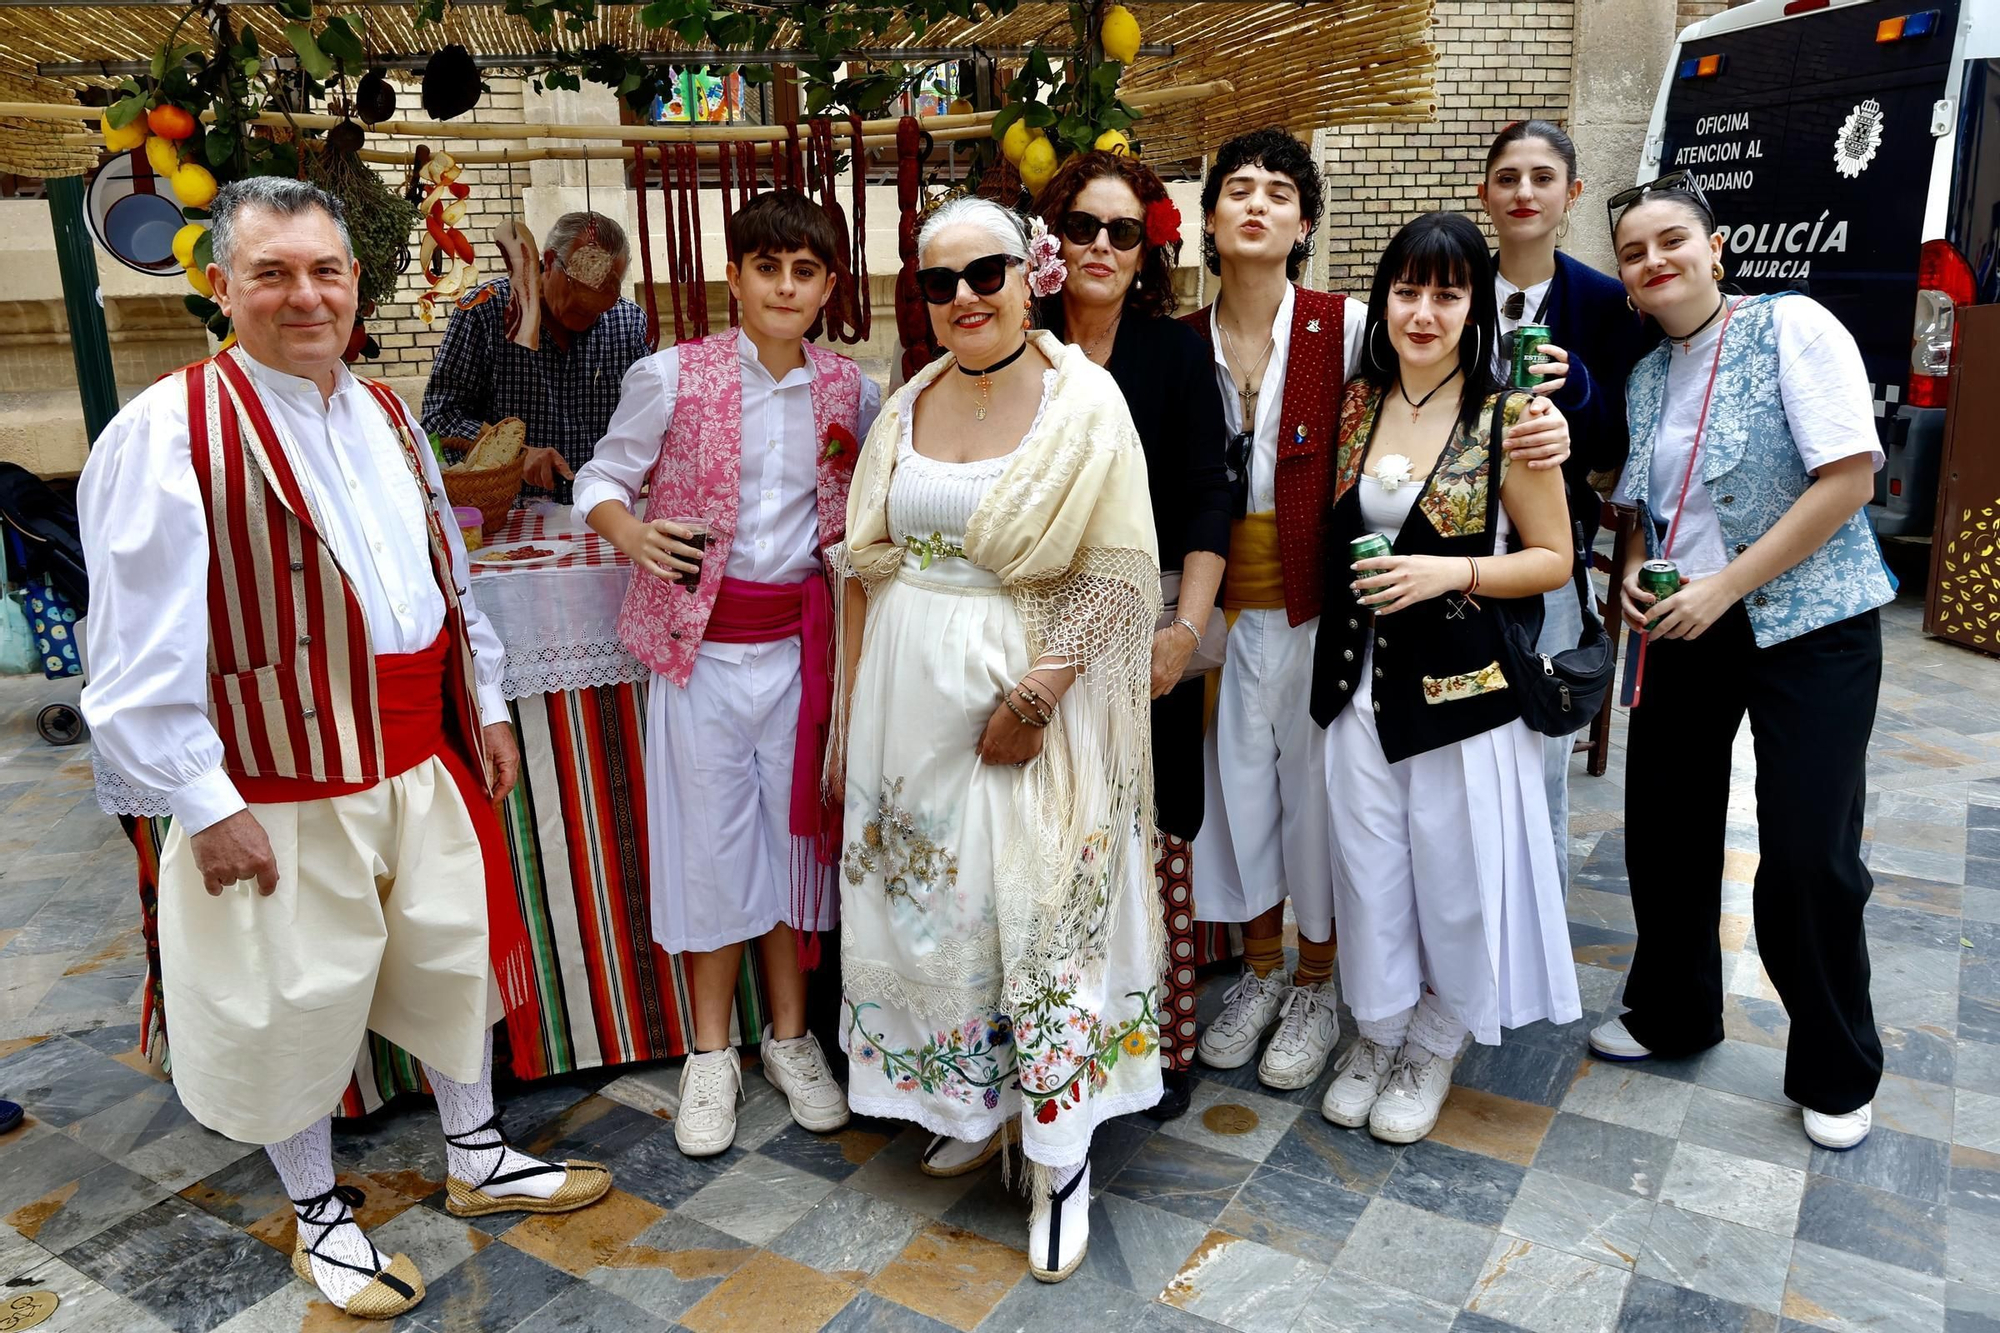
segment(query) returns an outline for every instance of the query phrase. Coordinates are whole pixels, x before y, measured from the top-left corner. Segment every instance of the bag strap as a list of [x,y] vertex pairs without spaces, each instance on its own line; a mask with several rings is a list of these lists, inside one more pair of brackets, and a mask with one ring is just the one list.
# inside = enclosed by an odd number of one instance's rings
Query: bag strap
[[1718,331],[1713,359],[1698,418],[1697,424],[1674,515],[1662,548],[1663,555],[1670,555],[1691,484],[1692,476],[1705,434],[1705,426],[1719,369],[1719,363],[1727,327],[1739,303],[1731,302],[1726,305]]
[[1486,499],[1485,530],[1489,535],[1496,534],[1502,484],[1502,467],[1505,454],[1504,438],[1506,427],[1505,415],[1508,404],[1513,398],[1530,396],[1519,390],[1509,389],[1501,392],[1496,398],[1489,426],[1488,486]]

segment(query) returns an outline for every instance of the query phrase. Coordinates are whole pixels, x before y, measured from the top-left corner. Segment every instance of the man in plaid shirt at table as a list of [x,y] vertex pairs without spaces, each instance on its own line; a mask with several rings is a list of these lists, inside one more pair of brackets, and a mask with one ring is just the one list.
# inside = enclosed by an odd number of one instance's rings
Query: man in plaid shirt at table
[[[560,217],[546,238],[542,255],[540,345],[532,351],[508,340],[503,325],[512,285],[506,277],[486,285],[492,297],[453,312],[436,355],[420,413],[424,427],[442,438],[475,438],[485,425],[513,416],[526,426],[522,498],[570,501],[572,470],[589,461],[618,404],[622,380],[630,365],[650,353],[643,309],[620,295],[631,252],[624,228],[601,213],[573,212]],[[588,286],[570,273],[567,260],[581,242],[602,247],[613,256],[613,268],[597,287]]]

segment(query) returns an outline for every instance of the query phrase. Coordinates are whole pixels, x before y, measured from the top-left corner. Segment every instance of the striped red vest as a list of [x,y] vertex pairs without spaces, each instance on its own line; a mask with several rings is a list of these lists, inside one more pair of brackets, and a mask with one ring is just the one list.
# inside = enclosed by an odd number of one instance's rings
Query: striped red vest
[[[210,714],[224,747],[224,770],[233,776],[369,785],[396,775],[383,772],[373,645],[360,604],[322,535],[312,502],[234,348],[179,372],[186,387],[192,463],[207,512],[210,549],[208,581]],[[453,659],[448,697],[474,773],[484,772],[484,745],[477,712],[474,661],[443,530],[402,405],[390,389],[364,380],[403,446],[415,485],[424,490],[432,569],[446,606],[445,624]]]

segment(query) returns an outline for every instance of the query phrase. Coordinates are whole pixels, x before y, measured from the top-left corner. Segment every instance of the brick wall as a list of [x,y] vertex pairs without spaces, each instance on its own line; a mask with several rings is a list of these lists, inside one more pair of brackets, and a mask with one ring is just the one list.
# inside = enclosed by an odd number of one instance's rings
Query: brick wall
[[1577,0],[1437,0],[1433,34],[1437,55],[1437,118],[1432,122],[1322,133],[1328,205],[1312,279],[1332,289],[1365,294],[1376,258],[1398,226],[1422,212],[1448,208],[1464,210],[1483,222],[1474,193],[1492,137],[1509,122],[1528,117],[1567,121],[1573,83],[1573,22]]
[[1731,0],[1676,0],[1676,34],[1684,30],[1690,24],[1718,14],[1731,7]]

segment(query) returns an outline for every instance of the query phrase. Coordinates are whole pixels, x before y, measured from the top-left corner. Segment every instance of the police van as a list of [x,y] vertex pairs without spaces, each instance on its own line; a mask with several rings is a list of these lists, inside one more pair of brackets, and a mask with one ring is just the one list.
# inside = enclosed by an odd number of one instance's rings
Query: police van
[[1750,0],[1683,30],[1657,97],[1638,182],[1678,170],[1693,172],[1726,231],[1727,280],[1747,292],[1801,290],[1828,307],[1856,337],[1867,368],[1887,459],[1870,513],[1881,535],[1923,537],[1932,527],[1958,308],[2000,298],[2000,0]]

